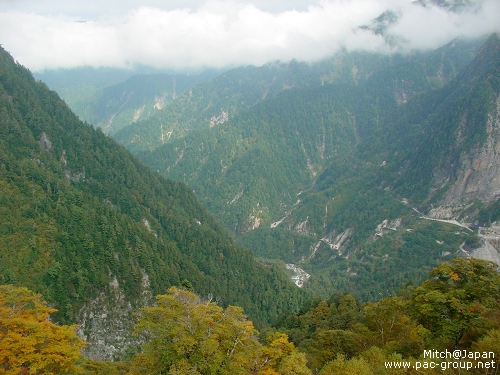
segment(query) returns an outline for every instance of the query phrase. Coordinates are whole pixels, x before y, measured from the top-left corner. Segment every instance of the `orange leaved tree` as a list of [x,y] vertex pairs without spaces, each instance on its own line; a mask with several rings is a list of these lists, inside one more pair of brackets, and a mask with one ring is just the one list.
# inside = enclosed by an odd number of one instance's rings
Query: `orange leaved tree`
[[75,326],[60,326],[50,322],[49,315],[57,310],[48,307],[46,303],[39,294],[35,294],[26,288],[9,285],[0,285],[0,374],[11,375],[27,374],[31,375],[52,374],[59,374],[66,371],[75,370],[75,362],[80,356],[80,349],[85,346],[84,342],[76,335]]

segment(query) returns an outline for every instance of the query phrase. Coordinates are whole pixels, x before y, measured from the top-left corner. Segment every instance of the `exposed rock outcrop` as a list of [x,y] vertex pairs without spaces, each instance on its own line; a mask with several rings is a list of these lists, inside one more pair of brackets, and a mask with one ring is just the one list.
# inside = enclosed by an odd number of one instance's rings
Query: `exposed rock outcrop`
[[478,235],[482,243],[482,246],[474,250],[470,254],[471,257],[477,258],[495,262],[500,266],[500,227],[499,223],[494,223],[488,227],[481,227],[478,231]]
[[46,150],[48,151],[51,149],[52,145],[51,141],[50,140],[45,132],[42,132],[39,142],[42,147]]
[[153,298],[150,288],[150,283],[148,275],[143,271],[141,283],[141,298],[132,302],[127,300],[123,291],[116,277],[112,277],[109,287],[106,291],[102,291],[96,298],[84,305],[80,311],[78,335],[88,342],[88,348],[84,350],[84,354],[90,358],[97,360],[121,360],[126,352],[127,348],[131,346],[137,346],[141,344],[138,338],[131,335],[135,321],[134,313],[141,307],[149,305],[153,302]]
[[[486,127],[487,137],[486,141],[480,145],[461,155],[456,179],[446,192],[438,207],[434,208],[429,214],[430,217],[443,218],[451,218],[455,217],[461,213],[467,205],[476,200],[486,203],[494,202],[500,198],[500,96],[497,96],[496,108],[489,114]],[[457,142],[460,142],[460,130],[462,126],[460,125],[457,131]]]

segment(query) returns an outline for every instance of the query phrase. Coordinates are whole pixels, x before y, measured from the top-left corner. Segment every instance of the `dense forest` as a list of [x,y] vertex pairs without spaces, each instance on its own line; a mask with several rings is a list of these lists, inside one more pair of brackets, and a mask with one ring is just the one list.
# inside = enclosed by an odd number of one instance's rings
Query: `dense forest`
[[[254,107],[258,103],[272,99],[291,88],[300,89],[311,89],[330,84],[349,86],[362,85],[383,70],[394,67],[400,77],[405,74],[417,77],[417,81],[401,84],[391,76],[380,76],[377,84],[388,85],[396,85],[399,89],[420,90],[439,87],[449,81],[471,61],[481,44],[482,40],[467,41],[458,40],[435,51],[424,53],[416,53],[409,56],[400,54],[390,55],[366,52],[342,51],[329,58],[311,64],[294,60],[287,62],[272,62],[259,67],[249,66],[232,69],[206,81],[192,87],[146,120],[134,122],[118,131],[113,137],[134,153],[147,150],[151,151],[175,139],[182,138],[194,130],[207,128],[228,119],[232,119]],[[123,89],[115,95],[116,100],[128,92]],[[130,109],[138,110],[139,106],[126,106]],[[96,111],[97,107],[91,106],[89,110]]]
[[182,374],[199,375],[222,374],[284,375],[341,374],[413,374],[423,372],[427,374],[496,374],[500,365],[500,275],[495,264],[481,260],[460,258],[435,268],[421,285],[402,288],[398,295],[362,304],[350,294],[334,294],[327,300],[311,300],[296,314],[284,314],[268,329],[259,334],[240,308],[235,306],[221,307],[209,297],[201,297],[194,293],[190,284],[170,288],[166,294],[157,296],[155,305],[141,308],[134,333],[142,339],[141,350],[123,362],[92,361],[80,356],[78,349],[86,345],[75,335],[74,327],[55,325],[45,318],[55,311],[47,307],[42,297],[20,287],[0,286],[0,318],[7,330],[0,330],[0,371],[6,374],[30,373],[49,374],[57,373],[110,374]]
[[60,98],[43,84],[34,80],[30,72],[16,63],[3,49],[0,55],[0,190],[0,283],[22,285],[42,294],[59,311],[52,317],[59,323],[81,322],[85,335],[99,341],[113,338],[109,332],[95,332],[92,317],[101,309],[108,312],[108,322],[112,327],[117,318],[124,326],[114,328],[121,333],[132,320],[131,309],[150,302],[151,296],[165,292],[167,288],[187,280],[202,294],[212,293],[223,305],[236,304],[243,307],[259,326],[273,320],[283,309],[296,311],[304,299],[304,293],[295,287],[280,268],[260,265],[250,252],[236,245],[227,233],[198,202],[193,193],[183,184],[162,178],[145,167],[127,151],[100,131],[79,121]]
[[[183,135],[177,134],[153,150],[138,152],[138,157],[154,170],[169,178],[184,182],[193,189],[200,200],[235,237],[240,244],[250,249],[266,264],[294,263],[312,276],[303,288],[326,298],[337,290],[348,291],[365,300],[375,300],[395,292],[406,279],[420,282],[439,261],[449,260],[465,251],[480,247],[482,243],[474,231],[448,223],[430,221],[425,216],[435,207],[452,202],[454,206],[446,218],[457,218],[477,226],[495,221],[495,197],[487,193],[447,198],[450,190],[459,195],[467,188],[454,187],[458,177],[472,173],[461,170],[464,155],[472,160],[486,142],[488,122],[495,118],[498,93],[498,36],[492,35],[487,41],[465,42],[456,41],[435,51],[409,56],[394,56],[391,61],[373,58],[371,66],[360,54],[337,56],[337,70],[332,70],[330,79],[320,82],[309,75],[311,87],[306,87],[300,79],[294,87],[281,90],[234,115],[222,123],[209,125],[201,119],[207,113],[196,110],[196,106],[210,109],[209,101],[230,102],[241,97],[227,90],[244,87],[246,80],[231,84],[229,72],[192,90],[205,93],[200,97],[180,97],[164,115],[184,114],[172,122],[165,117],[160,122],[186,128]],[[348,71],[359,67],[356,80],[350,72],[342,80],[332,72]],[[485,190],[494,177],[492,171],[488,181],[476,182],[475,191]],[[157,134],[144,124],[142,130],[158,141]],[[263,78],[246,69],[247,76],[254,74],[256,83]],[[136,147],[148,148],[139,138]],[[297,71],[306,71],[302,65],[296,64]],[[129,127],[130,131],[139,127],[139,123]],[[231,71],[232,75],[242,74],[240,70]],[[489,217],[488,221],[476,221],[483,217]]]

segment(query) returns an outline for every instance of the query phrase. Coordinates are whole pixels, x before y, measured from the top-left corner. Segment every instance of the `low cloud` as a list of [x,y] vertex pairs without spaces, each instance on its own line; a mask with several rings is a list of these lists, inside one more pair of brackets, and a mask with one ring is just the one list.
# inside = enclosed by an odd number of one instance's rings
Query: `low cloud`
[[[496,0],[484,0],[455,12],[430,5],[424,6],[401,0],[327,0],[286,10],[266,9],[258,4],[242,3],[234,0],[204,2],[193,8],[162,9],[154,4],[146,7],[130,8],[114,14],[110,11],[94,17],[89,21],[82,21],[75,12],[30,13],[20,9],[0,11],[0,42],[22,64],[35,71],[46,69],[91,66],[132,67],[138,64],[168,69],[187,70],[208,67],[225,67],[246,64],[260,65],[269,61],[294,59],[312,61],[327,57],[341,48],[387,52],[397,50],[405,52],[417,49],[435,48],[457,37],[476,37],[500,30],[500,2]],[[374,19],[389,9],[397,18],[381,33],[374,32]]]

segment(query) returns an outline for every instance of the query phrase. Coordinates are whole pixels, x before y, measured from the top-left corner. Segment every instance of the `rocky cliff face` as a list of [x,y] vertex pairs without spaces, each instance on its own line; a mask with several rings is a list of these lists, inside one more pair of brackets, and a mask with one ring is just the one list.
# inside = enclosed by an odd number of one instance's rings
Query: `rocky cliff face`
[[[473,222],[478,211],[469,209],[478,201],[487,206],[497,201],[500,197],[500,95],[496,95],[496,104],[488,113],[486,125],[486,140],[479,145],[460,155],[457,172],[455,180],[447,189],[438,205],[429,211],[429,217],[441,219],[460,219]],[[478,236],[481,246],[471,251],[464,251],[464,255],[495,262],[500,265],[500,228],[497,221],[488,226],[478,228]],[[462,121],[459,125],[456,134],[456,144],[461,145],[463,129],[467,128],[467,117],[463,116]]]
[[92,359],[101,360],[121,360],[129,348],[138,347],[141,343],[137,337],[132,336],[133,327],[136,320],[134,315],[140,307],[151,305],[153,301],[153,297],[150,288],[150,283],[148,275],[143,271],[141,283],[141,299],[133,301],[127,298],[116,277],[112,278],[108,290],[102,292],[94,299],[85,304],[80,310],[78,334],[88,343],[88,347],[84,351],[85,355]]
[[[430,211],[429,216],[436,218],[454,218],[460,216],[464,209],[469,207],[471,203],[477,200],[487,204],[496,201],[500,196],[500,96],[497,96],[496,107],[489,113],[486,127],[487,137],[486,141],[479,146],[473,148],[468,152],[464,153],[460,156],[458,172],[455,182],[449,187],[439,205]],[[461,124],[458,129],[457,142],[460,142],[461,127],[465,126]]]

